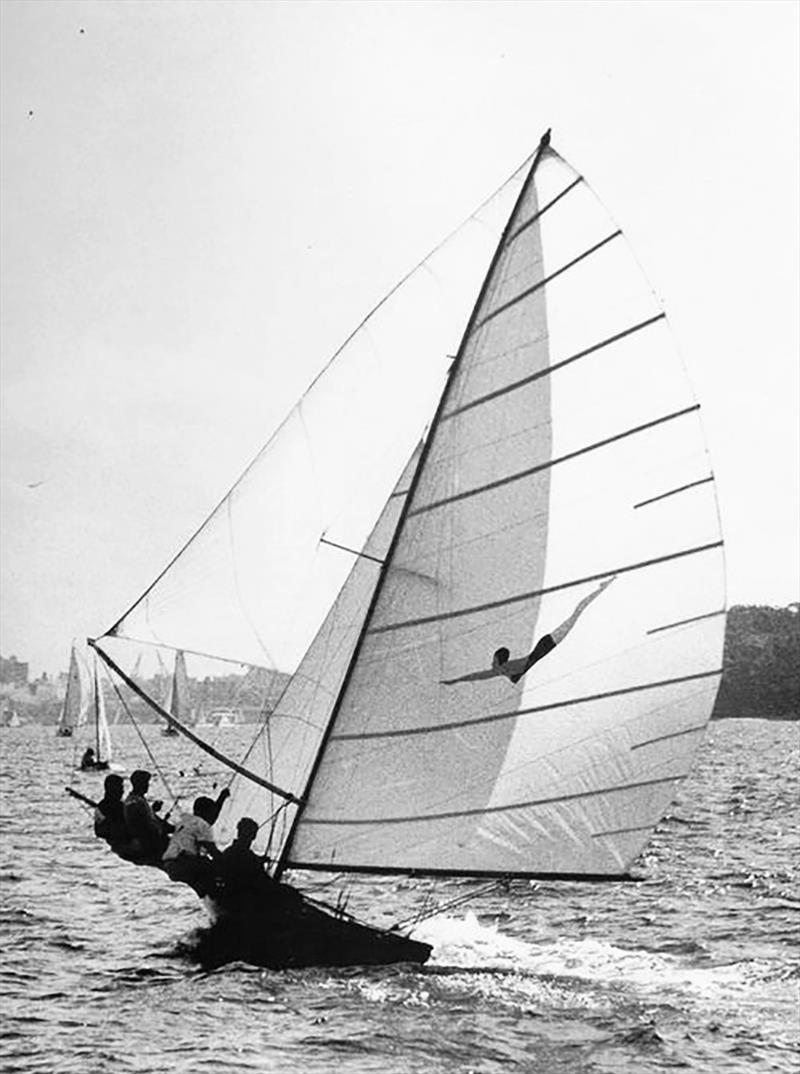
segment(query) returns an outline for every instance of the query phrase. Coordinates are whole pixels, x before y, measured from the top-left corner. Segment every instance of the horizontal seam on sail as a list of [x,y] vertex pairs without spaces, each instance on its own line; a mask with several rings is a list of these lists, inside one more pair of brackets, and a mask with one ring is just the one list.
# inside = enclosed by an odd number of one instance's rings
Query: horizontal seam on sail
[[377,634],[456,618],[502,607],[585,583],[644,568],[686,556],[700,553],[724,546],[721,540],[668,554],[625,566],[576,579],[569,582],[523,593],[515,596],[470,607],[404,621],[377,626],[369,629],[368,634]]
[[718,610],[667,624],[654,628],[649,629],[646,634],[650,635],[684,625],[723,615],[725,615],[725,608]]
[[592,346],[551,365],[524,378],[473,400],[443,415],[439,424],[464,412],[530,384],[582,358],[590,355],[616,342],[665,318],[666,315],[662,312],[627,329],[613,335]]
[[408,517],[414,516],[518,481],[585,454],[694,412],[700,409],[700,403],[691,406],[650,421],[556,458],[478,487],[414,508],[408,512]]
[[474,326],[473,333],[478,331],[490,321],[536,292],[553,280],[604,246],[623,233],[618,229],[555,271],[519,294],[488,313]]
[[673,489],[634,504],[634,510],[678,494],[682,492],[714,481],[714,476],[711,474],[704,478]]
[[570,794],[531,800],[499,806],[422,815],[384,818],[319,819],[311,817],[306,813],[303,818],[303,825],[356,826],[425,822],[443,820],[469,816],[480,816],[512,811],[537,806],[571,801],[669,783],[684,779],[686,775],[674,775],[667,777]]
[[693,726],[693,727],[660,736],[641,742],[633,744],[629,749],[634,750],[653,744],[691,734],[704,731],[707,725],[707,723]]
[[357,741],[412,736],[454,730],[460,730],[489,723],[592,702],[715,676],[723,673],[720,669],[636,685],[537,706],[483,716],[472,720],[454,721],[434,726],[384,731],[346,734],[333,734],[330,741]]
[[523,223],[514,231],[508,237],[506,246],[515,241],[518,236],[530,227],[536,222],[551,208],[555,205],[568,193],[578,185],[584,181],[582,176],[578,176],[576,179],[535,213],[532,217]]

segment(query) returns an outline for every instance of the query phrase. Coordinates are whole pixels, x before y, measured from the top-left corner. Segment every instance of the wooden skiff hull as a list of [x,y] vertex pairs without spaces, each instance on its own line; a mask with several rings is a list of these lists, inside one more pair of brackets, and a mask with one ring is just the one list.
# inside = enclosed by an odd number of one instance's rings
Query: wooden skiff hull
[[287,885],[281,885],[285,892],[245,906],[238,900],[227,900],[217,895],[206,898],[215,921],[210,928],[202,930],[192,954],[208,969],[233,961],[241,961],[273,969],[309,967],[374,965],[427,962],[432,950],[430,946],[397,933],[378,930],[310,903]]

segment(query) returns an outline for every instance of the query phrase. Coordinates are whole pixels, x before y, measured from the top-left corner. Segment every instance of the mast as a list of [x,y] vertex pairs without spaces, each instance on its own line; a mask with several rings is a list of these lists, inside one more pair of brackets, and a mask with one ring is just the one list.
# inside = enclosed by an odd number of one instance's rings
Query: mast
[[276,866],[274,877],[279,879],[287,867],[290,852],[302,814],[339,712],[383,586],[418,483],[425,464],[447,401],[454,374],[460,367],[464,350],[472,332],[477,316],[507,238],[517,210],[527,193],[540,160],[550,143],[551,128],[548,128],[539,141],[532,163],[502,232],[462,336],[455,358],[450,366],[445,384],[405,500],[389,547],[379,574],[366,615],[322,737],[296,812]]

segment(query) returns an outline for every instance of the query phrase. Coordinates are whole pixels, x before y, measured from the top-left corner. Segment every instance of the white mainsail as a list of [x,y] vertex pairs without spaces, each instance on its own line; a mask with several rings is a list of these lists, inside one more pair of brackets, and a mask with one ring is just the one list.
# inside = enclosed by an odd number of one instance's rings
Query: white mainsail
[[[391,555],[389,566],[285,863],[293,866],[441,872],[616,875],[627,871],[686,774],[717,691],[723,643],[724,575],[716,500],[697,410],[670,341],[663,316],[618,231],[583,180],[554,152],[545,147],[510,222],[466,337]],[[520,656],[565,619],[599,579],[617,577],[557,649],[515,686],[504,677],[444,686],[439,680],[487,666],[501,644]],[[436,585],[417,583],[420,573],[436,579]]]
[[[242,763],[261,784],[241,774],[219,824],[223,839],[243,812],[263,822],[282,811],[272,851],[281,851],[279,869],[606,877],[625,874],[684,778],[713,705],[721,669],[725,598],[722,544],[712,475],[694,400],[660,308],[618,229],[582,178],[544,140],[526,178],[520,171],[486,211],[496,222],[501,204],[511,213],[469,321],[481,278],[466,269],[465,250],[489,260],[486,226],[457,233],[355,334],[193,540],[108,634],[278,668],[294,677]],[[557,646],[515,685],[505,677],[452,681],[489,668],[499,646],[522,657],[611,578]],[[445,269],[460,278],[448,319],[436,320],[434,294],[448,294]],[[411,454],[427,422],[432,424],[420,455]],[[342,548],[364,552],[355,562]]]

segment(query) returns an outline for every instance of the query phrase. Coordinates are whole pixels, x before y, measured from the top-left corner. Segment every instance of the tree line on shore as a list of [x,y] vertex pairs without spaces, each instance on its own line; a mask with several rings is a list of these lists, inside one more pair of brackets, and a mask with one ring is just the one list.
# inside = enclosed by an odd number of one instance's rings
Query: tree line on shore
[[796,603],[784,608],[765,606],[734,606],[728,611],[723,662],[723,675],[712,718],[716,719],[750,717],[791,720],[800,719],[800,607]]

